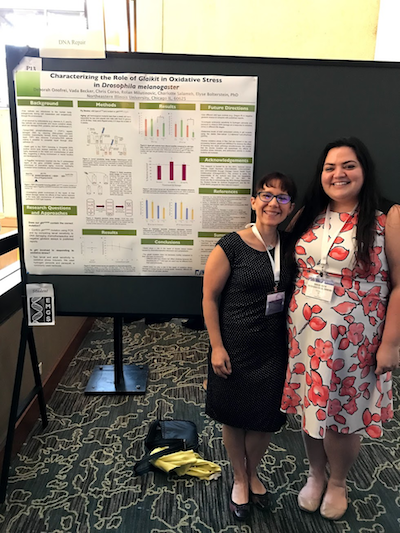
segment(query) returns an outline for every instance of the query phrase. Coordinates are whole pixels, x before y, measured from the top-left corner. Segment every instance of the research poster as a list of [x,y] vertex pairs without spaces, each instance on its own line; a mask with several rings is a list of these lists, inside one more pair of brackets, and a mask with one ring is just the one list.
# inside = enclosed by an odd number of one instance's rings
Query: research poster
[[144,276],[175,275],[201,276],[208,256],[218,239],[228,232],[240,229],[249,222],[256,121],[257,77],[124,73],[42,72],[22,72],[15,73],[18,134],[19,140],[26,270],[32,274],[67,274]]

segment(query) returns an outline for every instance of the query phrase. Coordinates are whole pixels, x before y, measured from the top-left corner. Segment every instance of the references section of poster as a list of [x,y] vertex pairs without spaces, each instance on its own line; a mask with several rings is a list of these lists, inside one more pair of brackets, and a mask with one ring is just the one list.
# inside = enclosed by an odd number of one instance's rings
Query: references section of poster
[[250,200],[252,184],[256,117],[257,78],[233,76],[199,76],[122,73],[42,72],[16,72],[15,79],[23,206],[25,257],[28,272],[36,274],[139,275],[202,275],[207,257],[218,239],[228,232],[243,228],[250,218]]

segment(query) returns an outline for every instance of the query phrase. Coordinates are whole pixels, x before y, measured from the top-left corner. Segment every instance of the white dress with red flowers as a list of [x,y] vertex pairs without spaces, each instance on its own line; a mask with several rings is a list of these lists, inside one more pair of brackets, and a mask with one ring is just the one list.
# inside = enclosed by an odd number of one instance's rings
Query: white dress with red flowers
[[295,290],[289,308],[288,322],[289,332],[289,361],[281,409],[289,413],[297,413],[302,415],[304,430],[314,438],[324,438],[327,428],[342,433],[355,433],[376,438],[382,435],[382,423],[393,417],[391,372],[384,374],[377,378],[375,374],[375,356],[382,334],[389,290],[388,266],[384,248],[386,215],[379,211],[376,217],[376,235],[371,257],[372,266],[368,274],[355,264],[355,239],[358,214],[330,212],[330,235],[337,236],[329,250],[326,271],[335,284],[331,302],[305,296],[307,277],[319,271],[325,214],[319,216],[310,230],[296,244],[296,259],[299,269]]

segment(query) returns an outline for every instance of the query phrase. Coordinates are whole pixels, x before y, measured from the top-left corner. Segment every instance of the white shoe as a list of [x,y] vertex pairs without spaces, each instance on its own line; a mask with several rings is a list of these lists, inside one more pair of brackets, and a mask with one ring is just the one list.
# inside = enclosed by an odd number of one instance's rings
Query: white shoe
[[348,507],[348,491],[346,486],[345,491],[345,497],[339,506],[338,502],[332,503],[327,503],[325,497],[321,505],[320,512],[322,517],[331,520],[337,520],[341,518],[345,513]]
[[312,513],[316,511],[320,507],[322,498],[325,490],[326,485],[323,486],[322,491],[318,494],[312,494],[312,491],[310,487],[307,487],[309,481],[307,481],[306,485],[302,488],[298,495],[298,505],[301,510]]

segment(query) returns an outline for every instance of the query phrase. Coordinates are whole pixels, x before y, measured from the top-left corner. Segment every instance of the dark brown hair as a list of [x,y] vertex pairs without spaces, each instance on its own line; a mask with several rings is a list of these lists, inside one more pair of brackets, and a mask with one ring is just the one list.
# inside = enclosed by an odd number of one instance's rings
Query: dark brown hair
[[358,218],[356,238],[357,244],[356,259],[368,271],[370,267],[370,250],[373,246],[376,211],[378,207],[380,197],[377,186],[374,163],[367,148],[361,140],[355,137],[337,139],[327,144],[320,154],[313,180],[310,184],[303,201],[303,209],[297,220],[292,233],[294,243],[310,229],[316,217],[325,210],[330,200],[329,196],[324,192],[321,182],[321,176],[324,164],[328,153],[331,149],[346,146],[353,150],[363,170],[364,181],[358,197]]
[[290,177],[280,172],[271,172],[261,178],[257,181],[253,190],[253,197],[255,197],[258,192],[263,190],[264,186],[268,187],[273,186],[273,181],[279,181],[280,188],[288,194],[291,198],[291,202],[294,203],[297,195],[297,188],[294,180]]

